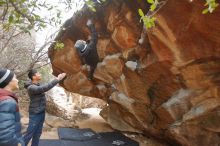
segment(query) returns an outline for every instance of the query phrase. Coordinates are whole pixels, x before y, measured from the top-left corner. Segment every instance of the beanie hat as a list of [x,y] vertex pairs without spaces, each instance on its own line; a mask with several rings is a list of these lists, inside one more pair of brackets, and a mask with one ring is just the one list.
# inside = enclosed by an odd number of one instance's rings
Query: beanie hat
[[15,74],[11,71],[7,69],[0,69],[0,88],[3,88],[8,85],[8,84],[12,79],[14,75]]
[[86,50],[86,46],[87,46],[85,41],[83,40],[77,40],[74,46],[80,53],[84,53]]

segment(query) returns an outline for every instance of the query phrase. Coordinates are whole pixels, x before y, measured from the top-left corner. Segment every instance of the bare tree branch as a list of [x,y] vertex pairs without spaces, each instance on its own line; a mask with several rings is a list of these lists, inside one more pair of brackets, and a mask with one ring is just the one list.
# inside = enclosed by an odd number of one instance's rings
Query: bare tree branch
[[2,21],[4,21],[8,12],[8,7],[9,9],[8,4],[9,3],[6,3],[6,7],[4,7],[3,13],[0,17],[1,19],[2,17]]
[[15,28],[12,33],[11,35],[6,41],[3,46],[4,47],[1,47],[0,53],[4,52],[11,40],[15,37],[21,34],[23,32],[18,32],[18,33],[14,35],[15,31],[16,33],[16,28]]
[[21,11],[18,7],[13,1],[9,1],[12,5],[17,13],[21,15],[29,21],[31,25],[32,24],[33,25],[34,24],[34,20],[29,16],[26,14],[21,12]]

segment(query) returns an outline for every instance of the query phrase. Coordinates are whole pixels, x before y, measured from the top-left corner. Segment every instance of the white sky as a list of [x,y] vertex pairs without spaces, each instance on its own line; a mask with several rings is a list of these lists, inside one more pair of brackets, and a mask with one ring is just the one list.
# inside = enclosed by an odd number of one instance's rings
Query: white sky
[[[52,5],[57,6],[57,8],[61,10],[61,17],[62,24],[68,19],[72,17],[74,13],[75,12],[81,8],[84,4],[85,3],[81,0],[73,0],[78,2],[77,3],[76,5],[75,1],[72,5],[72,9],[71,10],[67,10],[65,4],[61,3],[59,3],[59,0],[47,0],[46,2],[51,4]],[[35,47],[39,48],[45,43],[45,39],[55,32],[60,29],[60,26],[55,27],[49,26],[48,27],[41,31],[39,31],[35,33],[36,44],[37,46]],[[46,10],[40,10],[39,13],[42,17],[49,17],[56,14],[55,10],[51,10],[49,11],[45,9]]]

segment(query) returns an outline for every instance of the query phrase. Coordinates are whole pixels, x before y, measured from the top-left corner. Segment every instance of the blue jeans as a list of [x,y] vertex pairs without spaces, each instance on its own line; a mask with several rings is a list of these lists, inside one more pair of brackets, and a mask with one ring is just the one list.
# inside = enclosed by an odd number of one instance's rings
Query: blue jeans
[[31,138],[32,138],[32,142],[31,146],[38,146],[40,137],[42,133],[43,125],[45,118],[45,112],[37,114],[30,114],[29,117],[29,124],[26,132],[24,136],[24,141],[26,146],[27,146]]

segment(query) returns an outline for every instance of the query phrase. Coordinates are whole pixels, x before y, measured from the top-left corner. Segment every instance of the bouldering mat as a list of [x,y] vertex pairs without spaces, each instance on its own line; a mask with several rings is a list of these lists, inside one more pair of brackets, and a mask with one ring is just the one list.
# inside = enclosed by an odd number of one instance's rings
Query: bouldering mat
[[61,140],[57,140],[47,139],[40,139],[39,144],[39,146],[61,146],[62,145]]
[[[127,137],[121,133],[119,132],[105,132],[101,133],[97,133],[100,135],[98,138],[91,139],[87,141],[80,141],[82,142],[84,146],[139,146],[139,143]],[[66,145],[64,146],[68,146],[70,145]],[[75,145],[73,146],[77,146],[79,145]],[[66,144],[68,144],[67,141]]]
[[108,143],[105,143],[105,141],[98,140],[94,139],[86,141],[71,141],[67,140],[69,141],[65,140],[62,140],[62,146],[111,146],[113,145],[108,145]]
[[133,140],[119,132],[103,132],[98,134],[102,137],[99,139],[101,139],[106,142],[112,145],[113,146],[139,146],[139,143]]
[[[65,140],[62,139],[58,140],[51,140],[41,139],[39,145],[40,146],[139,146],[139,143],[133,140],[128,137],[124,136],[122,133],[118,132],[108,132],[96,133],[90,129],[77,129],[63,128],[59,128],[58,130],[58,134],[60,131],[59,137],[68,138]],[[65,134],[66,135],[62,135],[63,133],[62,134],[63,130]],[[67,139],[70,137],[70,138],[68,141]],[[65,133],[66,132],[67,130],[67,133]]]
[[92,130],[88,128],[84,129],[80,129],[68,128],[58,128],[58,133],[59,139],[66,140],[82,141],[85,141],[98,138],[99,137],[100,137],[97,133]]

